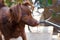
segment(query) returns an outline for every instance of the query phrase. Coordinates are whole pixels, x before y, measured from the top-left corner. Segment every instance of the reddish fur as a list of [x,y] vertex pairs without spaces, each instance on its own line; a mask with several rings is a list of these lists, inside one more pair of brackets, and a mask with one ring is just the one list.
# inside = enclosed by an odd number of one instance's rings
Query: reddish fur
[[[28,40],[26,39],[25,31],[24,28],[25,28],[25,24],[31,25],[30,26],[35,26],[38,25],[37,21],[35,19],[32,18],[32,16],[31,16],[31,12],[28,7],[25,5],[24,4],[22,6],[20,4],[10,8],[10,9],[8,7],[5,7],[6,9],[3,8],[0,9],[1,12],[0,12],[0,30],[4,36],[5,38],[5,40],[9,40],[10,38],[16,38],[20,36],[22,37],[23,40]],[[5,20],[7,20],[7,22]],[[2,16],[2,15],[4,15]],[[2,19],[2,18],[4,18]],[[8,18],[6,19],[6,18]],[[0,35],[0,36],[2,36]],[[3,19],[4,19],[4,20]]]

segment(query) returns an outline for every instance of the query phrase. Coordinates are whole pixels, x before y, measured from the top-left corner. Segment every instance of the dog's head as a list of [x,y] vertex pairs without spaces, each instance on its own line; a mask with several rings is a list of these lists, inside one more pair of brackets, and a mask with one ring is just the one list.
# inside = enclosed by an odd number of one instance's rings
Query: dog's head
[[26,24],[31,26],[35,26],[39,24],[32,16],[32,13],[28,6],[27,5],[29,4],[21,4],[23,5],[20,4],[18,5],[17,5],[11,8],[11,12],[13,13],[11,13],[13,18],[11,18],[19,22],[22,21]]
[[22,5],[21,8],[22,12],[21,10],[22,16],[21,20],[26,24],[31,25],[29,26],[34,26],[38,25],[38,22],[32,17],[32,13],[29,8],[30,7],[28,7],[24,5]]

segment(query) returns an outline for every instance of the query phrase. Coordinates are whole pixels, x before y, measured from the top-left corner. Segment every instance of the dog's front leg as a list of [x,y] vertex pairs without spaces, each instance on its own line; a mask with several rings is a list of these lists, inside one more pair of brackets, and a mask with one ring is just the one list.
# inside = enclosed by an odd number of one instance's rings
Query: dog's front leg
[[21,36],[23,40],[27,40],[25,32],[23,32]]
[[0,40],[4,40],[2,38],[2,34],[0,30]]
[[10,38],[8,37],[4,37],[5,40],[10,40]]
[[0,34],[0,40],[2,40],[2,36]]

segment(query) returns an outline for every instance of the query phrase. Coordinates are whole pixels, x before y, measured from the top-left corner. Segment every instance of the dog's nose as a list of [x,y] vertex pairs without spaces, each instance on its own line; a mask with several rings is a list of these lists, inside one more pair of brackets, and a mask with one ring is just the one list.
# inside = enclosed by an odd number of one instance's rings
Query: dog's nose
[[32,24],[35,24],[35,26],[39,25],[39,22],[35,20],[36,21]]

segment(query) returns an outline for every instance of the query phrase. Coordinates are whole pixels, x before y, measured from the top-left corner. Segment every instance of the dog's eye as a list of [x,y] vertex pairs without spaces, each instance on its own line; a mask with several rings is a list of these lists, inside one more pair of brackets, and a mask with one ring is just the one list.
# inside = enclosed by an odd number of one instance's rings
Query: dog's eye
[[27,14],[28,17],[30,14]]
[[33,14],[32,13],[31,10],[28,14],[29,15]]
[[28,16],[32,14],[30,13],[27,14]]

